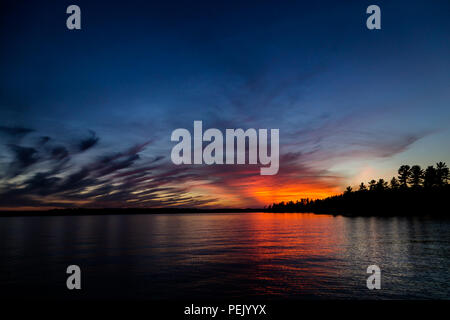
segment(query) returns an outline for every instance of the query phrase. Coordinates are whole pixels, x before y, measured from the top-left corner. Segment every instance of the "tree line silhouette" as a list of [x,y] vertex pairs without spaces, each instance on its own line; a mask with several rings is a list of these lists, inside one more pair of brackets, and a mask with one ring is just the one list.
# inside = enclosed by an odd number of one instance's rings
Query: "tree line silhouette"
[[448,199],[450,199],[449,168],[444,162],[439,162],[434,166],[429,166],[424,170],[418,165],[402,165],[398,170],[398,175],[388,182],[383,179],[369,181],[367,185],[362,182],[355,191],[350,185],[342,194],[322,199],[314,200],[306,198],[299,201],[280,202],[268,206],[266,211],[275,212],[307,212],[352,215],[378,215],[382,216],[395,215],[444,215],[448,209]]

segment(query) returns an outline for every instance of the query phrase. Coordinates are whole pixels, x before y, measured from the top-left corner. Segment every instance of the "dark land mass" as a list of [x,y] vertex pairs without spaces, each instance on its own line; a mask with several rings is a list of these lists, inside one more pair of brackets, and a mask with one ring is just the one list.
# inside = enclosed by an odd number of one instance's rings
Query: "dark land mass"
[[428,216],[446,216],[450,217],[449,203],[450,197],[450,187],[448,187],[432,190],[413,190],[409,189],[405,190],[369,191],[360,191],[350,192],[320,200],[313,200],[305,199],[295,202],[283,202],[271,205],[266,210],[270,212],[311,212],[319,214],[327,214],[353,216],[415,216],[419,215]]
[[434,216],[445,216],[450,217],[449,206],[450,195],[449,170],[445,163],[440,162],[433,166],[429,166],[424,170],[418,165],[411,166],[403,165],[398,169],[398,177],[393,177],[389,183],[383,179],[371,180],[367,186],[362,182],[355,192],[352,187],[348,187],[343,194],[317,200],[303,199],[296,201],[274,203],[266,209],[270,212],[309,212],[325,214],[356,216],[407,216],[411,215]]

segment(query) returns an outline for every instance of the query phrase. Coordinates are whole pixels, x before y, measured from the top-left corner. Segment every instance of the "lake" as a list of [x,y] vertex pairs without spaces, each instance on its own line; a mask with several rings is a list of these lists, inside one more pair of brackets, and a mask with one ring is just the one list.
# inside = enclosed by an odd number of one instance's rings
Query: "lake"
[[[450,299],[450,220],[412,217],[379,218],[375,217],[350,217],[308,214],[257,213],[163,214],[136,215],[0,217],[0,296],[16,298],[101,299],[107,298],[160,300],[165,299],[265,299],[269,300],[306,299]],[[66,267],[73,264],[80,266],[82,274],[82,289],[70,291],[66,289]],[[381,269],[381,290],[369,290],[366,286],[368,265],[378,265]]]

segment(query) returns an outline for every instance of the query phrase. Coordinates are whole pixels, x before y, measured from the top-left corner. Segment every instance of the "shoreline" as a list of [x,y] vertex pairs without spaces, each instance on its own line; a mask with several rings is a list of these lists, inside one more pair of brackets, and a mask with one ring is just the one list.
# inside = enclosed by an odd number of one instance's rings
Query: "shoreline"
[[103,208],[99,209],[87,208],[75,208],[71,209],[60,209],[38,210],[10,210],[0,211],[0,219],[3,217],[44,217],[80,216],[95,216],[118,215],[142,215],[165,214],[198,214],[221,213],[249,213],[262,212],[276,214],[308,214],[337,216],[348,217],[374,217],[381,218],[404,217],[442,218],[450,218],[444,214],[423,214],[416,212],[411,212],[403,214],[396,213],[374,214],[362,214],[346,213],[342,212],[338,213],[330,211],[329,213],[325,212],[316,212],[310,211],[306,212],[286,211],[274,211],[258,208],[236,208],[214,209],[184,208],[115,208],[107,209]]
[[261,212],[266,212],[265,209],[244,208],[224,209],[209,209],[187,208],[112,208],[108,209],[104,208],[99,209],[85,208],[74,208],[72,209],[60,209],[38,210],[10,210],[0,211],[0,217],[11,217],[56,216],[84,216],[117,215],[128,215],[161,214],[174,214],[197,213],[226,213]]

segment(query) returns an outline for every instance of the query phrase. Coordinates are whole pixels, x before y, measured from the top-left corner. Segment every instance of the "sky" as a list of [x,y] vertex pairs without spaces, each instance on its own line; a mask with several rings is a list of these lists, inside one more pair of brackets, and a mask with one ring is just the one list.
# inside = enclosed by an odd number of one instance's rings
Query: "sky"
[[[450,163],[450,105],[450,3],[445,1],[156,1],[2,1],[0,8],[0,208],[127,207],[261,207],[275,202],[311,198],[321,198],[342,192],[346,186],[393,176],[401,164],[418,164],[424,167],[440,161]],[[276,176],[260,176],[260,165],[174,165],[170,159],[172,131],[180,127],[193,131],[194,120],[202,120],[204,128],[280,129],[280,169]],[[66,8],[73,3],[81,8],[81,30],[68,30]],[[368,30],[366,8],[375,3],[381,8],[381,30]]]

